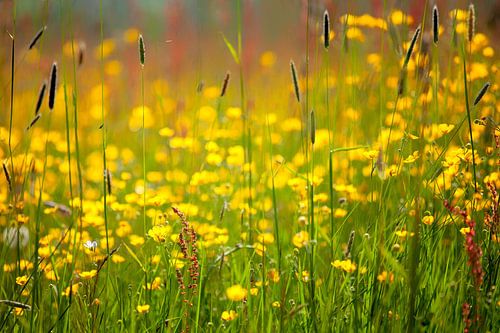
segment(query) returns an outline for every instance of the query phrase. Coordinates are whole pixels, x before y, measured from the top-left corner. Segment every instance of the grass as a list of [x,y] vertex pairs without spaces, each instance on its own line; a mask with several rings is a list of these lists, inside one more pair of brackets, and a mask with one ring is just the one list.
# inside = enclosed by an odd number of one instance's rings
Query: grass
[[[183,41],[170,36],[167,43],[155,33],[157,27],[132,20],[126,28],[112,26],[106,2],[98,0],[98,29],[89,34],[82,33],[76,3],[54,2],[58,15],[54,19],[46,4],[32,10],[44,12],[42,29],[34,33],[13,5],[10,37],[2,39],[8,60],[0,61],[1,81],[0,102],[9,113],[0,119],[0,147],[4,176],[0,181],[0,331],[222,332],[467,331],[499,331],[499,246],[500,128],[498,122],[498,60],[493,39],[475,19],[473,35],[467,7],[449,12],[440,7],[440,29],[430,23],[437,11],[426,5],[423,17],[410,17],[384,1],[383,15],[349,15],[329,9],[329,16],[313,1],[287,5],[301,43],[287,42],[256,51],[251,38],[272,35],[249,24],[249,4],[240,0],[218,9],[226,9],[231,24],[197,22],[196,37],[207,40],[208,49],[196,46],[196,69],[188,69],[175,63]],[[58,82],[53,98],[44,98],[38,111],[40,88],[45,79],[49,96],[51,64],[57,62]],[[210,15],[215,7],[199,2],[197,15]],[[148,44],[144,60],[144,40],[138,43],[140,30]],[[88,46],[80,63],[83,38]],[[190,53],[182,53],[184,63],[192,61]],[[35,107],[41,116],[33,123]]]

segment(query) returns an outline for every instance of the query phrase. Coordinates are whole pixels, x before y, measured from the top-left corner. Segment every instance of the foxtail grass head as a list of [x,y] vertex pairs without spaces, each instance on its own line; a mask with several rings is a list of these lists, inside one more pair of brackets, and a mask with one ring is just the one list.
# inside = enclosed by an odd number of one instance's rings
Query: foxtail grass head
[[230,77],[230,72],[228,71],[225,76],[221,89],[220,97],[223,97],[225,94],[229,83]]
[[298,102],[300,103],[300,91],[298,82],[298,78],[296,68],[294,63],[292,59],[290,62],[290,66],[293,84],[294,86],[295,95]]
[[405,59],[403,66],[404,69],[406,69],[412,54],[413,53],[416,42],[420,34],[421,30],[421,26],[419,25],[416,29],[414,33],[407,51]]
[[475,19],[476,21],[475,12],[475,8],[473,4],[470,4],[469,6],[467,24],[468,22],[468,31],[467,38],[469,42],[472,42],[475,32]]
[[35,47],[38,42],[42,36],[45,30],[46,30],[46,26],[44,26],[38,31],[31,41],[28,47],[29,51],[30,50],[34,47]]
[[12,191],[12,179],[9,172],[6,164],[4,160],[2,163],[2,165],[4,174],[8,184],[9,190]]
[[328,50],[330,43],[330,22],[328,10],[325,10],[323,20],[323,31],[324,47],[327,51]]
[[35,115],[37,115],[40,111],[43,101],[43,97],[44,99],[47,83],[47,82],[48,81],[44,80],[40,88],[39,92],[36,106],[35,111]]
[[477,95],[474,101],[473,106],[476,106],[481,100],[488,90],[490,86],[490,82],[487,82],[481,89]]
[[352,249],[355,236],[355,232],[356,231],[352,230],[349,236],[348,242],[344,253],[344,258],[347,259],[351,258]]
[[139,47],[139,57],[141,65],[144,66],[145,62],[145,50],[143,36],[141,35],[139,35],[139,41],[138,39]]
[[52,111],[54,107],[55,102],[55,98],[57,82],[57,64],[55,61],[52,66],[50,78],[50,83],[49,96],[48,105],[50,110]]
[[407,73],[406,69],[403,69],[400,74],[400,76],[398,80],[397,90],[398,96],[402,96],[403,95],[406,81],[406,77]]
[[78,66],[80,66],[83,64],[85,56],[86,45],[83,41],[79,43],[78,48]]
[[439,40],[439,13],[437,5],[434,5],[432,13],[432,18],[433,34],[433,38],[434,44],[437,44]]

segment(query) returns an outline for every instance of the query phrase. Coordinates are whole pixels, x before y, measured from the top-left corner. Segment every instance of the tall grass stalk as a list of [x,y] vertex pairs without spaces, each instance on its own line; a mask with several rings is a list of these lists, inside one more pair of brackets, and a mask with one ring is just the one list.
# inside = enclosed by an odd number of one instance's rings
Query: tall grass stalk
[[478,193],[477,184],[476,166],[474,145],[472,125],[471,113],[469,101],[468,82],[467,77],[467,73],[465,56],[465,52],[462,52],[463,58],[463,72],[464,88],[465,102],[469,131],[472,156],[473,177],[474,183],[474,193]]
[[144,42],[141,34],[139,37],[139,52],[141,68],[141,91],[142,113],[142,155],[143,177],[143,218],[144,236],[147,232],[146,205],[146,194],[147,190],[146,175],[146,154],[145,150],[146,146],[145,129],[145,107],[144,70],[145,55]]

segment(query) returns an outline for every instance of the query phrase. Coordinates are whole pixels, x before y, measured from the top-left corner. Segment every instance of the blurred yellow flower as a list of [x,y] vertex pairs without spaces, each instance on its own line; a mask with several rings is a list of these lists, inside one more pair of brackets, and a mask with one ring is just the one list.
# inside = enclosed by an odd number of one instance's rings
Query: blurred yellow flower
[[334,260],[336,261],[332,262],[332,266],[335,268],[340,269],[348,273],[353,273],[356,269],[357,267],[355,263],[351,262],[351,260],[347,259],[345,260]]
[[261,54],[259,61],[260,65],[265,68],[269,68],[273,67],[276,62],[276,60],[277,58],[275,53],[271,51],[265,51],[265,52]]
[[434,217],[430,215],[426,216],[425,215],[422,219],[422,222],[427,225],[429,225],[433,224],[434,220]]
[[229,300],[234,301],[240,301],[244,300],[247,296],[247,290],[240,285],[236,284],[226,289],[226,295]]
[[16,284],[22,286],[24,286],[28,281],[28,276],[24,275],[22,276],[16,277]]
[[300,231],[293,236],[292,241],[293,245],[298,248],[302,248],[303,246],[307,246],[309,242],[309,235],[307,231]]
[[[143,112],[143,106],[138,106],[133,109],[129,118],[128,126],[131,131],[137,131],[142,128]],[[144,106],[144,128],[151,128],[154,126],[155,122],[152,111],[148,106]]]
[[93,270],[89,271],[86,271],[79,273],[79,275],[82,279],[86,280],[90,280],[91,279],[97,275],[97,270]]
[[233,310],[229,310],[231,311],[223,311],[222,316],[221,314],[221,319],[225,321],[229,321],[233,320],[238,317],[238,314]]
[[136,309],[139,314],[143,314],[148,313],[150,309],[150,305],[146,304],[142,305],[137,305]]

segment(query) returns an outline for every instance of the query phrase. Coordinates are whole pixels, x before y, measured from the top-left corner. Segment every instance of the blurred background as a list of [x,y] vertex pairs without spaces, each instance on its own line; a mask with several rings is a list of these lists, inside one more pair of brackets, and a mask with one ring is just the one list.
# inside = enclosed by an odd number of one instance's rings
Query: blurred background
[[[11,41],[9,34],[16,35],[16,74],[41,72],[33,81],[20,80],[16,84],[17,91],[38,89],[41,80],[48,72],[53,61],[57,61],[64,65],[64,60],[71,59],[71,39],[75,41],[75,52],[83,51],[83,64],[78,70],[87,76],[99,78],[99,66],[101,23],[100,17],[102,8],[106,83],[122,84],[132,98],[137,98],[139,73],[137,43],[138,33],[143,34],[146,46],[146,78],[151,80],[162,78],[177,88],[171,91],[182,108],[182,96],[193,93],[200,82],[219,85],[227,70],[237,73],[237,68],[222,38],[223,33],[235,46],[237,39],[237,0],[106,0],[93,0],[55,1],[42,0],[29,1],[1,0],[0,5],[1,32],[0,37],[0,106],[8,109],[9,93]],[[289,60],[294,58],[300,70],[304,71],[306,0],[242,0],[243,52],[244,72],[248,81],[258,76],[259,84],[264,84],[272,74],[274,84],[289,84]],[[421,21],[424,14],[426,1],[392,1],[388,0],[356,1],[312,0],[310,38],[319,38],[323,13],[325,8],[329,10],[335,37],[331,45],[334,50],[339,48],[342,25],[340,17],[347,13],[358,15],[368,13],[375,17],[388,17],[392,10],[400,9],[410,14],[413,19],[409,28],[401,28],[402,41],[409,39],[414,28]],[[500,34],[500,1],[494,0],[475,1],[477,17],[477,30],[487,35],[494,46],[498,43]],[[438,4],[441,14],[441,23],[445,29],[451,25],[450,10],[454,8],[466,9],[470,1],[427,1],[428,14],[434,3]],[[379,50],[381,29],[366,33],[366,43],[360,46],[364,52],[375,52]],[[42,26],[47,26],[42,42],[37,50],[27,52],[27,45]],[[316,49],[319,43],[311,43],[311,52]],[[5,121],[7,112],[2,112],[1,118]],[[121,103],[131,103],[123,98]]]

